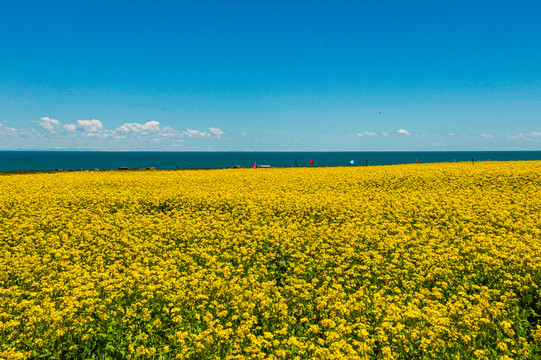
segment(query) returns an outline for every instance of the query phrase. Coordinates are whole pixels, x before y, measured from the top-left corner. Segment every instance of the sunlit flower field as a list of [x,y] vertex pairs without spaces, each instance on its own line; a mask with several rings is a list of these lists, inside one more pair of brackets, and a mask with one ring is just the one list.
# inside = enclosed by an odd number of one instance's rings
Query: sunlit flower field
[[324,168],[225,169],[221,170],[76,172],[0,175],[0,358],[108,359],[540,359],[541,351],[541,161],[533,162],[491,162]]

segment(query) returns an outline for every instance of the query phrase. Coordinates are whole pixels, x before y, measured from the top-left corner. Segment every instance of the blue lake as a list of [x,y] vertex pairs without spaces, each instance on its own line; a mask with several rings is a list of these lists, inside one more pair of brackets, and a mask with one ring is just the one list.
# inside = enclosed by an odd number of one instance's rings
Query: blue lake
[[[358,166],[400,164],[407,163],[448,162],[479,161],[541,160],[541,151],[505,151],[415,152],[112,152],[90,151],[0,151],[0,171],[35,170],[47,170],[64,169],[68,170],[89,169],[112,170],[120,167],[137,168],[153,167],[157,169],[224,168],[237,166],[250,167],[255,163],[259,165],[269,165],[273,167],[314,166]],[[311,158],[313,163],[309,164]]]

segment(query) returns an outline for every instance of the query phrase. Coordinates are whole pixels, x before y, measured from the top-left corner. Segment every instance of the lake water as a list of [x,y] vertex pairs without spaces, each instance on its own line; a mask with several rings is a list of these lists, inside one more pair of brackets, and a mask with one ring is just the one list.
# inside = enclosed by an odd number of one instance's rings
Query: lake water
[[[269,165],[273,167],[314,166],[356,166],[413,163],[417,160],[419,163],[434,162],[458,162],[475,160],[476,161],[541,160],[541,151],[445,152],[268,152],[112,152],[90,151],[0,151],[0,171],[35,170],[47,170],[64,169],[68,170],[89,169],[112,170],[120,167],[137,168],[153,167],[157,169],[223,168],[232,167],[239,165],[243,167],[252,167],[254,163],[258,165]],[[313,158],[312,164],[308,163]]]

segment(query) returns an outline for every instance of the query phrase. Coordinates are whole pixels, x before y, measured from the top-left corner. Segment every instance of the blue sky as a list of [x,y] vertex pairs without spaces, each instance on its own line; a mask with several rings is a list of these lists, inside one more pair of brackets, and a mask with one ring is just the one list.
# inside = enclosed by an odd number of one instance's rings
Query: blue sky
[[271,1],[115,1],[19,1],[0,4],[0,149],[170,150],[346,150],[350,151],[405,150],[541,150],[541,29],[539,22],[541,3],[536,1]]

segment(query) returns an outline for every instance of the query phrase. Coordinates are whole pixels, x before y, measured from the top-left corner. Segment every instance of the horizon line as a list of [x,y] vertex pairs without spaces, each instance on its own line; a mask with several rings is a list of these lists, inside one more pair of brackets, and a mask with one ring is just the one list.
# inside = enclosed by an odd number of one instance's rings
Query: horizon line
[[223,153],[240,152],[252,153],[271,152],[291,152],[289,153],[298,152],[300,153],[305,152],[317,152],[321,153],[324,152],[328,153],[337,152],[396,152],[526,152],[541,152],[541,149],[537,150],[478,150],[111,150],[89,149],[0,149],[0,152],[19,151],[24,152],[28,151],[51,152],[160,152],[179,153],[200,152],[215,153],[219,152]]

